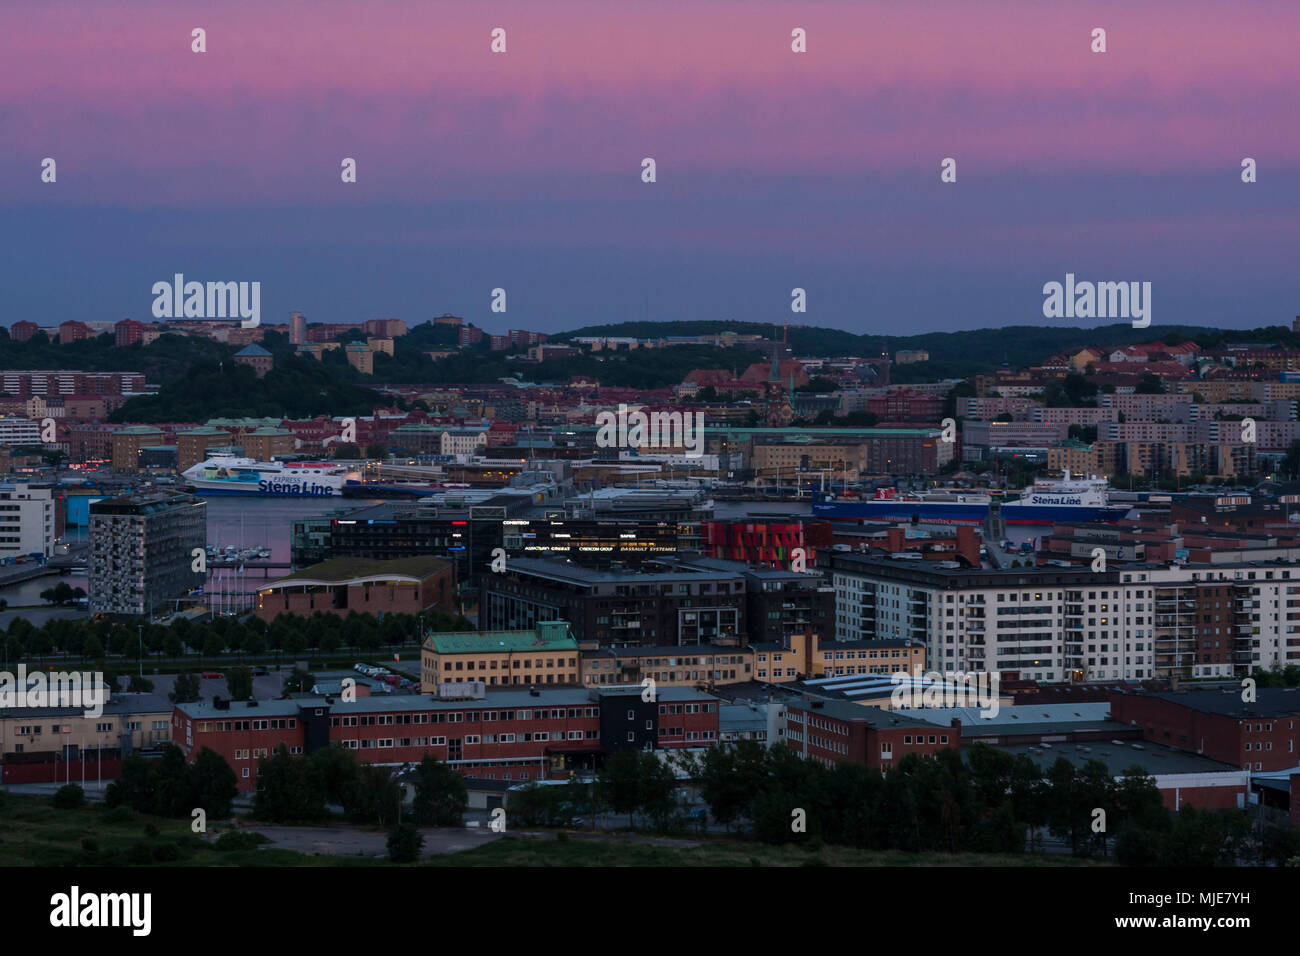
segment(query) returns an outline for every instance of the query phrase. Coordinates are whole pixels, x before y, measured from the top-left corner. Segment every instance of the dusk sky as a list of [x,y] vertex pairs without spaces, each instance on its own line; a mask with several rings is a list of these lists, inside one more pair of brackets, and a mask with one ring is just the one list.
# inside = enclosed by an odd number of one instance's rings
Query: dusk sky
[[[1300,56],[1300,2],[893,2],[445,2],[126,2],[51,2],[0,7],[0,322],[150,319],[151,285],[180,271],[194,280],[261,281],[263,322],[284,322],[292,309],[320,322],[397,316],[411,324],[450,311],[494,332],[517,327],[546,331],[640,318],[785,321],[890,335],[1044,322],[1042,285],[1073,272],[1081,279],[1152,282],[1152,331],[1172,322],[1240,327],[1289,323],[1300,311]],[[790,315],[790,289],[807,289],[808,313]],[[507,289],[508,313],[488,311],[493,287]],[[342,158],[357,159],[358,183],[340,182]],[[940,183],[942,158],[957,159],[957,183]],[[1108,52],[1090,53],[1092,28],[1106,28]],[[489,52],[492,28],[507,30],[507,53]],[[792,28],[807,30],[808,53],[790,52]],[[1241,182],[1242,158],[1258,161],[1258,183]],[[207,30],[207,53],[190,52],[192,28]],[[57,160],[57,183],[40,182],[42,158]],[[641,182],[642,157],[657,160],[657,183]]]

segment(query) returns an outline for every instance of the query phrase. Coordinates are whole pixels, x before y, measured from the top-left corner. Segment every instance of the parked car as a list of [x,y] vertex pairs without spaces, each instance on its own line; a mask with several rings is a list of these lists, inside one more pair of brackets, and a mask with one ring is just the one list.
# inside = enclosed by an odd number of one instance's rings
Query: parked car
[[223,679],[225,675],[221,672],[215,671],[206,671],[201,673],[201,677],[205,679]]
[[252,672],[254,676],[267,676],[269,673],[268,669],[264,667],[255,667]]

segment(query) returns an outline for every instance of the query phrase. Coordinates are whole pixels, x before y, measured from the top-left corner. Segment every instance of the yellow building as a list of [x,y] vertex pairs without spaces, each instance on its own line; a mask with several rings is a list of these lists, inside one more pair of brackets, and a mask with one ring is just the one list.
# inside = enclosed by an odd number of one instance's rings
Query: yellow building
[[481,681],[488,686],[575,684],[580,682],[581,668],[579,648],[566,621],[539,622],[534,630],[436,633],[425,640],[421,653],[421,693],[436,693],[438,685]]
[[647,678],[662,686],[701,686],[740,683],[754,679],[754,650],[750,648],[704,645],[608,648],[586,651],[582,656],[582,682],[587,686],[630,684],[639,684]]
[[850,481],[855,480],[864,469],[866,450],[862,443],[789,443],[785,444],[755,444],[752,449],[752,468],[761,475],[772,476],[779,473],[793,476],[795,471],[805,468],[810,472],[824,470],[833,472],[837,478],[842,477]]
[[812,677],[826,677],[859,674],[872,674],[913,673],[926,670],[925,645],[901,640],[859,640],[842,642],[828,641],[815,645]]
[[117,753],[126,745],[133,750],[161,746],[171,741],[171,722],[174,708],[164,694],[129,694],[104,703],[99,716],[86,716],[87,706],[45,707],[12,707],[0,711],[0,750],[6,763],[23,764],[42,763],[44,757],[57,758],[61,763],[68,754],[74,761],[85,753],[93,769],[96,752],[102,752],[104,760],[117,759]]
[[373,373],[374,352],[368,346],[357,344],[346,346],[345,351],[347,362],[360,373],[368,375]]

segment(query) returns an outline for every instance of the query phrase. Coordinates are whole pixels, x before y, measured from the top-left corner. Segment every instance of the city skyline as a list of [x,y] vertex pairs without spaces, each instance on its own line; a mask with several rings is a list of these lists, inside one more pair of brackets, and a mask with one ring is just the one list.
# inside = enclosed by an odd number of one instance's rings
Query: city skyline
[[[361,16],[339,4],[125,5],[108,9],[56,3],[9,26],[4,43],[0,206],[6,215],[3,323],[151,317],[152,285],[180,271],[195,278],[262,282],[264,315],[277,324],[293,309],[324,323],[391,315],[415,323],[447,310],[483,327],[525,327],[547,332],[636,319],[784,322],[883,334],[1045,324],[1042,286],[1065,275],[1152,283],[1152,334],[1163,324],[1247,327],[1284,323],[1300,294],[1290,261],[1298,235],[1300,137],[1279,122],[1299,78],[1287,44],[1300,12],[1278,2],[1233,7],[1155,3],[1136,11],[1122,5],[938,4],[920,12],[878,4],[708,4],[690,6],[573,4],[551,11],[508,3],[483,11],[452,4],[375,3]],[[488,311],[494,287],[509,290],[507,313]],[[791,28],[807,30],[807,54],[790,51]],[[357,159],[357,183],[340,182],[342,158]],[[490,52],[490,30],[507,29],[507,52]],[[940,183],[940,161],[957,159],[957,182]],[[190,30],[207,30],[207,53],[191,53]],[[807,290],[807,312],[790,313],[791,289]],[[1107,29],[1106,53],[1090,52],[1092,28]],[[1257,160],[1258,182],[1241,182],[1242,158]],[[57,160],[57,182],[41,182],[42,158]],[[642,158],[655,157],[657,182],[641,182]]]

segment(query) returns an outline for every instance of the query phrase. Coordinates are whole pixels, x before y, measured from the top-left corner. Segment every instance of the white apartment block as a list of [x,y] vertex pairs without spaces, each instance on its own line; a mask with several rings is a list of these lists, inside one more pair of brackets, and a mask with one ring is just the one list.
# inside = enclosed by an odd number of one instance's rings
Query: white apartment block
[[40,422],[17,416],[0,416],[0,447],[33,446],[40,445]]
[[0,561],[30,554],[41,554],[47,558],[53,557],[55,530],[53,494],[50,487],[25,483],[0,483]]
[[831,579],[836,592],[836,640],[906,639],[924,642],[931,670],[1018,672],[1022,678],[1049,682],[1241,676],[1258,669],[1300,663],[1300,565],[1247,564],[1203,566],[1120,565],[1100,574],[1085,567],[997,570],[942,569],[927,562],[838,552],[831,555]]

